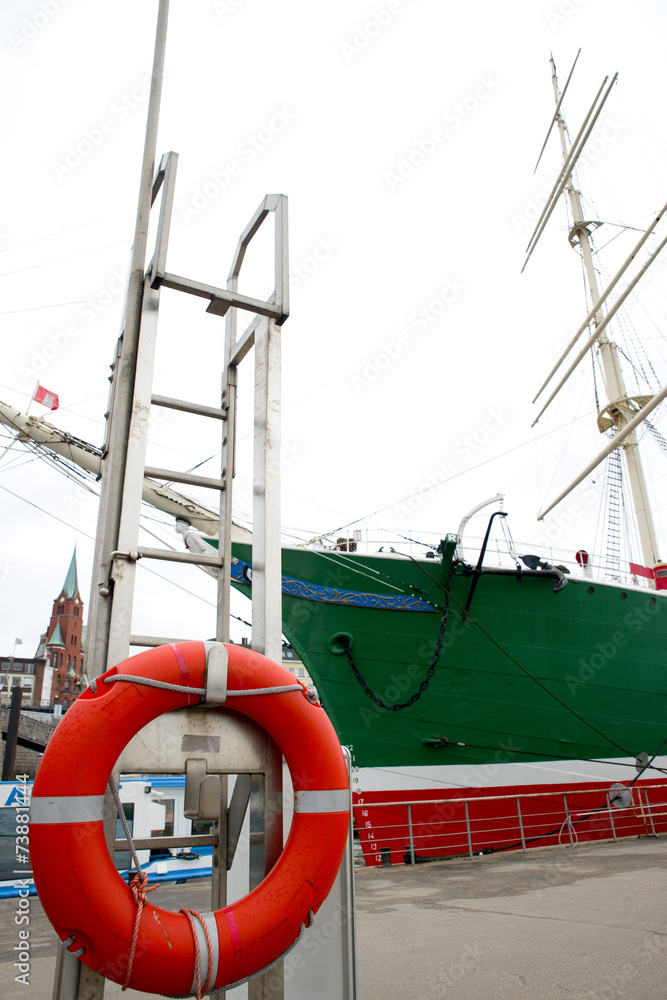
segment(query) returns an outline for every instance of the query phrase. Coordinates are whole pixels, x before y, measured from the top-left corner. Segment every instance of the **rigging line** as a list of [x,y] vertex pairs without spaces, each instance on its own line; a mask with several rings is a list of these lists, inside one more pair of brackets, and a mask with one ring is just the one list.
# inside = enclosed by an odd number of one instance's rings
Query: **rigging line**
[[[436,546],[430,543],[419,540],[406,535],[395,529],[393,529],[391,533],[397,537],[414,544],[419,545],[434,551],[436,550]],[[378,530],[382,530],[377,526],[373,526]]]
[[[524,666],[488,632],[474,616],[468,611],[467,616],[492,643],[525,674],[563,707],[605,740],[622,751],[625,756],[636,756],[596,727],[560,698]],[[463,605],[450,593],[450,597],[463,613]],[[438,585],[444,589],[443,585]]]
[[607,241],[607,242],[598,248],[596,248],[596,253],[600,254],[603,250],[616,240],[623,233],[624,229],[635,228],[627,226],[629,227],[624,227]]
[[[395,554],[409,559],[414,562],[417,566],[435,585],[438,589],[444,589],[444,585],[435,577],[413,556],[409,553],[396,552]],[[452,559],[452,566],[455,566],[456,561]],[[413,588],[418,590],[420,588]]]
[[[576,757],[578,758],[571,758],[584,763],[601,764],[616,767],[625,766],[617,760],[610,760],[599,758],[594,758]],[[541,764],[541,759],[535,759],[535,752],[512,747],[506,752],[514,754],[520,754],[533,757],[533,762],[537,765]],[[571,759],[554,754],[550,754],[545,751],[539,751],[540,757],[550,758],[568,764]],[[494,746],[478,745],[465,742],[464,747],[475,749],[483,749],[497,752],[499,748],[498,745]],[[653,766],[650,762],[645,765],[645,769],[650,768],[661,773],[667,773],[667,769],[661,767]],[[667,741],[666,739],[652,759],[654,759]],[[523,734],[518,734],[514,733],[509,735],[521,738]],[[567,740],[563,743],[575,745],[572,741]],[[631,784],[633,784],[638,779],[636,777]]]
[[115,217],[110,215],[71,227],[50,233],[44,236],[36,237],[30,240],[25,241],[21,243],[11,245],[6,247],[0,248],[0,253],[2,253],[57,236],[65,233],[72,232],[90,225],[94,225],[100,222],[104,222]]
[[[639,366],[639,369],[632,359],[628,355],[623,347],[617,343],[616,345],[618,353],[619,353],[623,356],[635,375],[638,391],[639,389],[639,377],[642,377],[650,388],[645,372]],[[653,392],[652,388],[650,392]]]
[[9,489],[0,483],[0,489],[19,499],[43,513],[53,518],[74,531],[94,540],[95,537],[78,528],[54,514],[46,510],[33,502]]
[[[5,316],[15,314],[25,313],[31,311],[45,310],[88,303],[96,301],[95,297],[90,297],[85,299],[79,300],[41,305],[10,310],[0,312],[0,315]],[[111,295],[108,301],[122,297],[119,295]],[[16,273],[18,272],[8,272],[8,274]]]
[[0,273],[0,278],[12,275],[56,263],[76,258],[76,257],[97,252],[101,250],[121,245],[125,245],[125,241],[121,240],[95,248],[79,251],[74,254],[27,266],[27,267],[17,269],[13,271]]
[[663,770],[662,768],[653,768],[653,762],[667,743],[667,736],[659,746],[658,749],[643,768],[639,770],[636,776],[630,783],[628,787],[632,787],[647,769]]
[[[77,533],[94,541],[96,537],[65,521],[54,514],[14,492],[6,487],[0,484],[1,489],[19,499],[43,513],[55,519]],[[170,579],[164,576],[147,566],[140,564],[142,569],[147,572],[203,602],[208,604],[213,607],[217,607],[217,602],[212,602]],[[242,623],[248,625],[244,620],[239,618]],[[142,526],[143,530],[149,530],[147,529]]]
[[497,455],[492,456],[478,464],[462,470],[439,483],[435,483],[402,498],[372,512],[345,523],[335,528],[323,533],[322,537],[333,535],[362,521],[366,520],[424,493],[450,483],[461,476],[466,475],[526,447],[531,446],[544,437],[551,436],[557,431],[570,426],[569,422],[554,429],[550,429],[515,446]]
[[[73,482],[93,495],[99,498],[99,491],[91,485],[91,481],[98,482],[97,478],[94,473],[89,473],[86,479],[86,470],[76,468],[72,469],[62,457],[57,455],[53,456],[40,454],[39,446],[33,446],[31,442],[26,444],[36,453],[34,457],[47,461],[54,467],[56,471],[65,476],[69,481]],[[172,551],[176,548],[159,535],[146,526],[145,521],[149,520],[166,530],[171,527],[171,521],[162,521],[156,518],[149,518],[145,513],[141,515],[144,523],[140,524],[141,529],[156,539]],[[143,510],[149,505],[147,501],[142,500],[141,505]],[[161,579],[172,582],[159,574],[155,574]],[[206,572],[206,567],[198,566],[201,571]]]
[[406,588],[411,591],[420,590],[407,583],[402,583],[401,586],[396,586],[387,575],[371,567],[365,567],[366,573],[356,565],[351,565],[343,559],[335,558],[320,550],[311,550],[316,554],[338,566],[343,566],[347,569],[359,575],[369,577],[376,584],[378,577],[386,581],[388,585],[399,593],[406,594]]

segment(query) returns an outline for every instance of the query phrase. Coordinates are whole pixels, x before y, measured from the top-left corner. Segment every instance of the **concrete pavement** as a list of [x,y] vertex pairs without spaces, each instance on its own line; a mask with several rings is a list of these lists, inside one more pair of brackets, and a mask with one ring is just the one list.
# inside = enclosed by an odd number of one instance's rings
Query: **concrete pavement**
[[[536,850],[526,854],[498,854],[406,867],[362,869],[356,873],[358,1000],[438,1000],[455,996],[458,1000],[638,1000],[663,1000],[667,995],[667,840],[640,840]],[[45,1000],[51,996],[56,938],[35,896],[30,899],[30,934],[31,954],[29,984],[16,982],[12,950],[18,928],[14,922],[17,900],[0,900],[0,994],[4,1000]],[[155,903],[173,909],[186,906],[208,909],[208,880],[179,886],[164,886],[154,894]],[[150,996],[109,983],[104,997],[133,1000]],[[328,1000],[324,984],[319,997]]]

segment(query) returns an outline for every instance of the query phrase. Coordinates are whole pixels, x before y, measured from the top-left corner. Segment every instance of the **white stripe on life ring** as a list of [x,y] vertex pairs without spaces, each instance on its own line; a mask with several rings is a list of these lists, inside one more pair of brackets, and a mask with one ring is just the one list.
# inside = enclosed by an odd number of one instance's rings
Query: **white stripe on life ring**
[[104,795],[43,797],[33,795],[30,805],[30,822],[34,824],[66,824],[98,821],[103,819]]
[[[212,960],[212,971],[210,979],[211,986],[215,983],[218,971],[219,951],[218,931],[215,916],[212,912],[200,914],[208,929],[211,944]],[[201,966],[201,983],[205,983],[208,971],[208,948],[204,932],[197,915],[193,913],[194,923],[196,930],[199,947]],[[196,995],[196,964],[195,966],[191,992]]]
[[300,813],[315,813],[348,812],[350,805],[348,788],[337,790],[301,790],[295,792],[295,806],[294,811]]

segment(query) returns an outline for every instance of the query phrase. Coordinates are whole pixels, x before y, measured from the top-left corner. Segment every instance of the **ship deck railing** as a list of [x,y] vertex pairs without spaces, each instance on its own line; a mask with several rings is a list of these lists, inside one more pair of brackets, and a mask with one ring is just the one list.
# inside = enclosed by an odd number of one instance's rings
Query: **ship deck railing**
[[[534,555],[563,570],[573,578],[592,583],[606,584],[654,591],[654,580],[631,572],[629,561],[620,561],[615,567],[609,568],[606,555],[595,552],[586,552],[588,562],[584,569],[577,560],[577,550],[555,543],[551,544],[547,534],[538,542],[509,542],[504,536],[492,537],[488,540],[483,562],[483,567],[515,569],[522,555]],[[309,543],[308,547],[344,554],[379,555],[389,559],[407,556],[418,559],[440,559],[438,547],[444,535],[436,535],[431,532],[378,531],[378,529],[356,531],[356,537],[323,538]],[[483,545],[484,537],[466,535],[457,548],[457,557],[472,565],[476,565]]]
[[403,863],[412,864],[437,858],[467,856],[503,851],[521,850],[525,853],[532,848],[550,846],[572,847],[593,840],[617,840],[631,836],[658,837],[667,833],[667,784],[660,782],[637,783],[633,785],[563,790],[534,793],[406,800],[372,801],[360,794],[354,806],[356,824],[366,863],[372,865]]

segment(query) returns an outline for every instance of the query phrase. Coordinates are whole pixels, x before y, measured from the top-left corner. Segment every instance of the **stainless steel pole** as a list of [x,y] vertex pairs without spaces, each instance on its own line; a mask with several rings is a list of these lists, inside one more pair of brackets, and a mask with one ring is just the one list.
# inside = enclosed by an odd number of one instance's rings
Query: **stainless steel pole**
[[108,589],[108,561],[110,553],[117,550],[125,466],[132,409],[135,371],[143,295],[143,284],[152,188],[156,157],[157,135],[165,56],[169,0],[159,0],[154,56],[134,238],[132,249],[124,316],[112,378],[111,400],[106,437],[106,454],[102,466],[102,484],[89,612],[87,644],[87,671],[90,677],[97,677],[107,669],[108,643],[113,591]]

